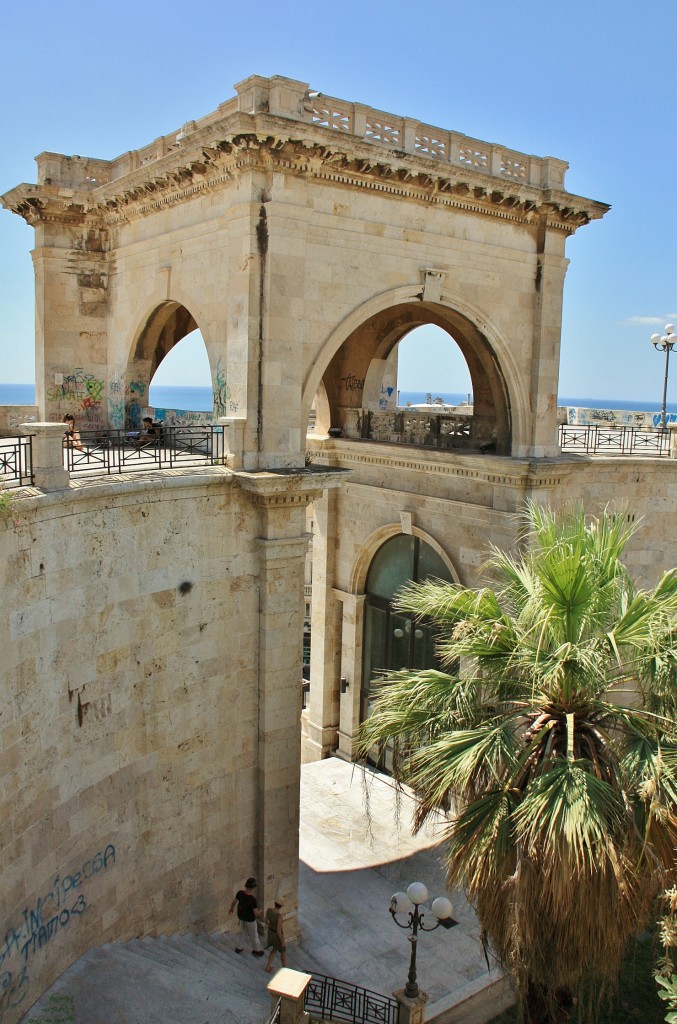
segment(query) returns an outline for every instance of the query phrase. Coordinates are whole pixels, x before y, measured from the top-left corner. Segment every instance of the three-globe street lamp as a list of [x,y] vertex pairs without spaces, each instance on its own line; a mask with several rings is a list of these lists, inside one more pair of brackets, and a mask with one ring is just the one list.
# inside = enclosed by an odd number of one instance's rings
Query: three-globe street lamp
[[665,334],[662,336],[658,334],[653,334],[650,339],[656,350],[665,351],[665,367],[660,426],[662,430],[666,428],[666,401],[668,377],[669,357],[670,353],[677,342],[677,336],[674,325],[669,324],[665,326]]
[[[411,946],[411,953],[407,986],[404,990],[404,995],[411,999],[419,997],[419,989],[416,979],[416,960],[418,931],[432,931],[441,925],[448,929],[459,923],[452,918],[452,903],[445,897],[437,897],[432,903],[430,911],[437,920],[433,926],[427,926],[422,923],[425,915],[421,907],[428,898],[428,890],[422,882],[413,882],[408,887],[406,892],[396,892],[390,900],[389,911],[398,927],[412,931],[409,939]],[[408,914],[407,923],[402,923],[396,918],[397,913]]]

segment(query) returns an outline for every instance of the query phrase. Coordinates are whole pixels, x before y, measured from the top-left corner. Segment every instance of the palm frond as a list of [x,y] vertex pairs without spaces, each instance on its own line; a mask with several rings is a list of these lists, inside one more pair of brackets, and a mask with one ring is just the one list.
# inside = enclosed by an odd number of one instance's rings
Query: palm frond
[[520,842],[527,856],[539,859],[557,858],[561,862],[566,862],[573,873],[605,872],[610,867],[614,845],[623,829],[625,808],[618,792],[594,773],[591,764],[559,757],[550,769],[539,775],[527,789],[520,804],[513,813],[513,820]]

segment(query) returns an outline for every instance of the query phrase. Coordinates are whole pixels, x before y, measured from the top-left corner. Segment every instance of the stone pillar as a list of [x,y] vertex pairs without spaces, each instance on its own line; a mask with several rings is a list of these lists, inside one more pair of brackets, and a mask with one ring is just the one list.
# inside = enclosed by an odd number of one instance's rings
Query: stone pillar
[[343,616],[340,678],[346,682],[339,689],[345,686],[345,692],[339,692],[340,707],[338,741],[338,755],[347,760],[353,761],[355,756],[354,746],[356,733],[360,722],[361,688],[362,684],[362,659],[364,624],[364,607],[366,595],[360,594],[356,595],[335,590],[334,593],[342,605]]
[[68,471],[64,467],[64,453],[63,449],[64,429],[64,423],[37,422],[21,424],[20,429],[24,435],[33,435],[32,446],[32,457],[34,481],[36,487],[46,491],[65,489],[69,486],[70,477]]
[[333,588],[336,545],[336,516],[334,492],[327,492],[315,504],[315,525],[313,533],[313,551],[311,630],[310,690],[305,720],[306,730],[303,754],[304,761],[320,760],[332,754],[336,750],[339,713],[339,681],[341,644],[340,625],[340,611]]
[[544,221],[538,229],[537,260],[534,288],[534,320],[531,351],[531,374],[529,392],[531,407],[531,421],[530,436],[524,449],[519,445],[513,447],[512,456],[533,458],[556,457],[559,453],[557,419],[557,398],[560,352],[563,286],[568,261],[564,255],[565,235],[547,227]]
[[280,999],[280,1024],[299,1024],[310,1020],[310,1015],[305,1012],[304,1007],[306,991],[312,979],[312,975],[286,968],[280,968],[266,988],[271,993],[271,1015]]
[[288,936],[293,937],[297,927],[299,799],[300,787],[301,697],[305,558],[308,540],[305,530],[306,504],[320,497],[322,486],[338,486],[340,472],[306,470],[295,473],[236,473],[235,478],[243,489],[250,492],[258,515],[259,589],[258,726],[257,783],[257,868],[261,901],[264,906],[278,895],[283,896],[289,913],[285,918]]

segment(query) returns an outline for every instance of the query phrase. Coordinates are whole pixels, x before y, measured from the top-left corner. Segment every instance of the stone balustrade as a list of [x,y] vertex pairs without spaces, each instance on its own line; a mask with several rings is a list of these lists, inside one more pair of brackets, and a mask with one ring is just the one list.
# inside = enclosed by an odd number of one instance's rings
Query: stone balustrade
[[222,104],[213,112],[200,119],[189,121],[140,149],[128,152],[110,161],[44,152],[37,159],[40,183],[91,191],[183,149],[189,149],[196,133],[203,133],[230,116],[239,113],[255,114],[263,113],[296,121],[342,134],[356,136],[364,142],[402,154],[418,157],[538,188],[563,190],[567,162],[551,157],[536,157],[418,121],[312,91],[306,83],[279,76],[266,77],[254,75],[235,85],[237,95]]
[[432,407],[426,410],[410,408],[390,410],[371,410],[347,408],[341,410],[339,426],[344,437],[349,438],[451,449],[480,450],[493,450],[496,441],[495,422],[491,417],[439,410]]

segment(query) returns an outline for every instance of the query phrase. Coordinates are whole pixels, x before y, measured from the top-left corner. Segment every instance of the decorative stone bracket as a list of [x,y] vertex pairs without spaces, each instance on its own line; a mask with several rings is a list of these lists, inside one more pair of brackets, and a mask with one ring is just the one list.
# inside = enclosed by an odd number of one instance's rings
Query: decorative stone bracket
[[422,301],[429,302],[438,302],[441,300],[442,290],[445,282],[446,274],[445,270],[433,268],[422,268],[423,280],[423,284]]

